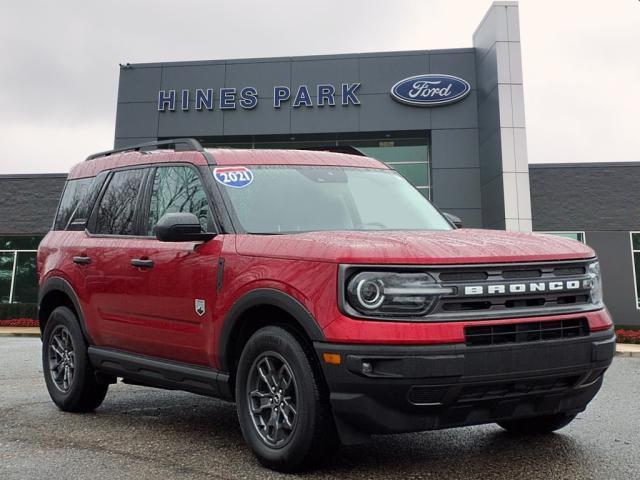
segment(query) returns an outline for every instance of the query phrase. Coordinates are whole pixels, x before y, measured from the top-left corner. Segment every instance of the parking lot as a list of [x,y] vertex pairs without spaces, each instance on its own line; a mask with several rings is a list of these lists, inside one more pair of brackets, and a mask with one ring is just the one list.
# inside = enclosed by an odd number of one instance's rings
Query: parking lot
[[[123,478],[140,479],[179,478],[260,479],[286,477],[260,467],[244,444],[232,404],[180,392],[170,392],[120,384],[112,386],[105,402],[95,413],[82,415],[62,413],[50,402],[43,382],[40,360],[40,340],[35,338],[0,338],[0,478],[4,480],[33,478],[90,479]],[[323,469],[306,474],[305,478],[372,478],[437,479],[456,478],[627,479],[640,477],[640,359],[617,357],[607,376],[603,389],[587,411],[559,434],[529,439],[510,436],[494,425],[415,434],[375,437],[369,444],[341,448]]]

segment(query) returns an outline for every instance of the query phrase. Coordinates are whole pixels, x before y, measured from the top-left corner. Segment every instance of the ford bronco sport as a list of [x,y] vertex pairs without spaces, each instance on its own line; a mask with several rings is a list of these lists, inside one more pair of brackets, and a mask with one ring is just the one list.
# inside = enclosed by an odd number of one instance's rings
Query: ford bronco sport
[[268,467],[284,471],[302,470],[324,459],[335,445],[364,441],[370,434],[420,431],[494,422],[509,431],[527,435],[554,431],[568,424],[596,395],[614,353],[613,324],[603,302],[599,265],[592,249],[578,242],[544,235],[458,228],[396,172],[370,157],[322,151],[204,149],[193,139],[163,141],[93,155],[71,169],[52,229],[38,248],[39,318],[42,333],[44,376],[52,400],[63,411],[82,412],[96,410],[119,377],[126,383],[186,391],[236,401],[242,435],[259,460]]

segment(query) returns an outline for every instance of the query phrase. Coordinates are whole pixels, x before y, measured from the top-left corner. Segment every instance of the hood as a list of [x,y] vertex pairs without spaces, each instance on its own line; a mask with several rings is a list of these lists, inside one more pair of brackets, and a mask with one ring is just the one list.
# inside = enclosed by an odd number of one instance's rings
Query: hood
[[468,229],[458,229],[447,231],[336,232],[317,232],[277,235],[238,235],[236,241],[237,252],[242,255],[271,257],[342,263],[383,264],[439,264],[496,263],[545,261],[589,258],[595,256],[594,251],[584,244],[568,239],[550,235],[494,230]]

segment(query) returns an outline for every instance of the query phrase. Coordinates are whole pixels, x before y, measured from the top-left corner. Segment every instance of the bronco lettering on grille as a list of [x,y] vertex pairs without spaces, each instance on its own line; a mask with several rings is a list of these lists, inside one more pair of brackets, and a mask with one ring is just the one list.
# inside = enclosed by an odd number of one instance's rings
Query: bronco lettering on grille
[[577,290],[582,288],[586,289],[590,287],[588,278],[584,280],[542,281],[524,283],[520,283],[479,285],[470,285],[464,287],[464,295],[468,296],[485,295],[496,295],[543,292],[550,291],[560,291]]

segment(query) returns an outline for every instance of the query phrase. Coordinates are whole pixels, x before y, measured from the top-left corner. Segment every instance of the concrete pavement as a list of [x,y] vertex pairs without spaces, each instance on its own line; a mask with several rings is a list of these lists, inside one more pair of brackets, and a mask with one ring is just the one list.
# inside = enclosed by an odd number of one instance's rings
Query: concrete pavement
[[69,414],[58,411],[50,400],[44,384],[40,355],[41,341],[36,338],[1,338],[0,347],[0,479],[5,480],[53,478],[98,480],[105,479],[251,479],[264,480],[285,478],[380,480],[394,478],[446,480],[451,479],[605,479],[612,480],[640,477],[640,430],[637,420],[640,416],[640,358],[616,357],[598,396],[576,420],[556,434],[529,438],[507,434],[495,425],[489,425],[413,434],[374,437],[368,444],[340,448],[322,469],[300,476],[281,475],[262,468],[244,444],[233,404],[181,392],[164,391],[119,383],[111,387],[103,405],[91,414]]

